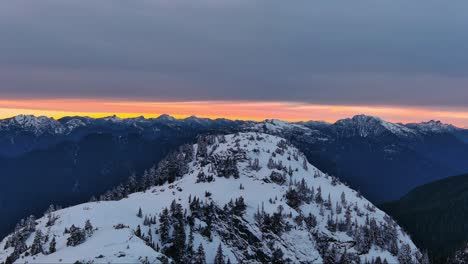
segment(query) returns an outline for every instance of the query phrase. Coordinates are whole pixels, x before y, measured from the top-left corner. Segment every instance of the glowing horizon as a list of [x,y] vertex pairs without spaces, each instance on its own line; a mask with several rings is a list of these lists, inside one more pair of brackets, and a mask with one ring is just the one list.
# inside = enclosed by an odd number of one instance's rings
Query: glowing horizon
[[19,99],[10,100],[0,99],[0,118],[6,118],[21,114],[28,114],[52,117],[57,119],[66,116],[79,116],[102,117],[114,115],[124,118],[143,116],[148,118],[168,114],[177,118],[184,118],[194,115],[198,117],[261,121],[267,119],[277,119],[294,122],[299,121],[317,120],[330,122],[360,114],[373,115],[392,122],[406,123],[436,120],[466,128],[468,127],[468,108],[438,107],[426,107],[355,105],[334,105],[291,102],[228,101],[204,101],[170,102],[136,101],[91,99]]

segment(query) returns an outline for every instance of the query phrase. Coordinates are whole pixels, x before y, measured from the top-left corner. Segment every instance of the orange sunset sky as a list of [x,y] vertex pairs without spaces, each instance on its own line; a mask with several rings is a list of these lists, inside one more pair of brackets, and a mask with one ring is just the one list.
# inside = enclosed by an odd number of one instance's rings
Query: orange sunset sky
[[452,108],[388,106],[362,106],[340,105],[326,105],[290,102],[257,102],[235,101],[201,101],[179,102],[159,102],[93,99],[24,99],[18,100],[0,99],[0,118],[5,118],[20,114],[43,115],[56,118],[73,115],[81,115],[95,117],[101,117],[115,114],[123,118],[139,116],[156,117],[163,113],[172,115],[177,118],[183,118],[193,115],[200,117],[237,119],[246,120],[261,120],[273,118],[290,121],[321,120],[329,122],[359,114],[375,115],[389,121],[406,123],[426,121],[434,119],[462,127],[468,127],[468,109]]

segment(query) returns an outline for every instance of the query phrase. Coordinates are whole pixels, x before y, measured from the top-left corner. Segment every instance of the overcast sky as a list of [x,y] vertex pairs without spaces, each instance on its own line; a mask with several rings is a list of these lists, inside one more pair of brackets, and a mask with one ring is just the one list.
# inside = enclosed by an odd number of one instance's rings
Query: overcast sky
[[173,101],[212,100],[293,101],[319,104],[448,106],[455,107],[468,106],[468,0],[443,1],[427,0],[297,0],[293,1],[277,0],[131,0],[72,0],[5,0],[0,3],[0,97],[5,98],[121,98],[136,100]]

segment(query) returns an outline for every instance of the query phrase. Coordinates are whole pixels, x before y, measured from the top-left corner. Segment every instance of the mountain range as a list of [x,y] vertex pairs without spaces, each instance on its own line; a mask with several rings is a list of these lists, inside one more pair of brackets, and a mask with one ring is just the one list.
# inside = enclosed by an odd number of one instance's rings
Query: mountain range
[[45,263],[154,263],[261,263],[427,263],[427,259],[394,220],[376,207],[359,193],[340,182],[338,178],[325,174],[308,162],[306,156],[284,139],[268,134],[252,132],[223,135],[210,135],[198,137],[196,144],[184,145],[164,158],[138,182],[134,177],[103,195],[100,199],[59,210],[52,207],[39,219],[31,217],[19,223],[13,232],[0,242],[0,262]]
[[68,117],[57,120],[45,117],[21,116],[0,120],[0,167],[2,171],[0,178],[0,208],[8,217],[0,218],[0,236],[10,232],[18,220],[32,214],[40,214],[51,204],[68,206],[87,201],[92,195],[97,196],[125,181],[133,172],[138,179],[148,170],[180,145],[195,142],[200,135],[242,132],[260,132],[274,135],[284,138],[303,152],[311,163],[323,172],[337,177],[375,203],[397,199],[416,186],[452,175],[468,172],[468,157],[467,130],[462,129],[436,121],[405,125],[385,121],[377,117],[360,115],[330,123],[314,121],[293,123],[276,120],[266,120],[261,122],[220,119],[215,120],[193,117],[179,120],[165,114],[157,118],[146,119],[142,117],[123,119],[113,116],[104,118]]

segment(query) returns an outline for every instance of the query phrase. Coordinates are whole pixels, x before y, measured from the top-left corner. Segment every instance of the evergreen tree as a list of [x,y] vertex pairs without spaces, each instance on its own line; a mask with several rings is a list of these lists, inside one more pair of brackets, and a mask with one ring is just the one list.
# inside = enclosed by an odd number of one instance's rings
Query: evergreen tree
[[93,231],[93,227],[89,219],[87,219],[85,223],[85,229],[86,233],[88,236],[92,235]]
[[289,188],[286,192],[286,197],[287,201],[286,201],[289,206],[297,210],[302,203],[300,195],[295,189],[291,188]]
[[344,192],[342,192],[341,195],[341,202],[343,207],[345,207],[347,204],[346,197]]
[[272,217],[271,218],[271,222],[270,227],[274,234],[280,235],[283,230],[285,225],[283,217],[283,208],[280,204],[277,209],[277,212],[273,213]]
[[303,169],[307,171],[308,171],[308,168],[307,161],[304,157],[303,162]]
[[164,208],[159,218],[159,233],[163,244],[167,242],[169,238],[170,221],[169,216],[169,212],[167,208]]
[[335,206],[336,214],[338,215],[342,213],[342,207],[337,201]]
[[55,236],[54,236],[49,244],[49,249],[48,253],[51,254],[55,252],[56,252],[56,241]]
[[141,179],[140,188],[140,189],[144,191],[145,190],[149,187],[150,187],[150,179],[149,174],[147,170],[145,170]]
[[321,187],[318,187],[317,190],[317,192],[315,196],[315,201],[317,204],[321,204],[323,203],[323,199],[321,193]]
[[194,260],[194,264],[206,264],[206,261],[205,252],[202,244],[200,243],[199,247],[198,247],[196,255]]
[[138,184],[135,173],[131,173],[133,174],[129,177],[126,187],[128,193],[133,193],[139,191],[138,188]]
[[140,207],[137,214],[137,217],[142,218],[143,216],[142,210],[141,207]]
[[142,236],[141,229],[140,225],[138,225],[134,233],[135,235],[136,236],[141,238]]
[[195,254],[194,249],[194,242],[193,229],[191,226],[190,228],[187,245],[186,250],[186,255],[185,253],[186,259],[185,263],[192,263]]
[[225,264],[222,248],[221,242],[218,247],[217,252],[214,260],[214,264]]
[[233,211],[235,215],[242,216],[245,212],[247,206],[246,205],[244,201],[244,199],[241,195],[241,197],[237,198],[234,203]]
[[36,255],[40,253],[43,253],[43,235],[41,231],[42,230],[37,230],[32,244],[30,252],[31,252],[31,255]]
[[308,216],[304,218],[304,222],[305,222],[307,228],[310,230],[315,227],[316,227],[317,223],[316,217],[310,213],[309,214]]
[[25,231],[32,232],[36,231],[35,230],[36,222],[35,222],[36,220],[34,215],[30,215],[26,220],[25,223],[24,228],[25,226]]
[[267,164],[267,167],[271,170],[276,168],[276,164],[274,160],[270,157]]
[[409,245],[404,243],[401,246],[398,253],[398,257],[397,257],[400,264],[409,264],[413,263],[412,257],[411,250]]
[[356,246],[355,246],[357,251],[363,253],[368,253],[371,247],[371,242],[369,234],[369,229],[368,227],[364,225],[365,226],[360,226],[356,231],[355,236]]
[[173,238],[173,246],[175,254],[174,258],[176,262],[183,262],[183,258],[185,254],[185,247],[186,249],[185,240],[186,240],[185,227],[184,220],[181,218],[177,219],[176,218],[176,222],[174,225]]
[[156,166],[154,165],[150,168],[149,173],[149,182],[150,186],[152,186],[156,185],[157,181],[157,179]]
[[86,234],[84,230],[78,227],[76,227],[73,225],[72,225],[69,230],[70,234],[69,238],[67,240],[67,246],[75,246],[80,244],[84,242],[86,238]]
[[346,209],[345,216],[345,222],[348,232],[351,228],[352,220],[351,210],[348,206]]

